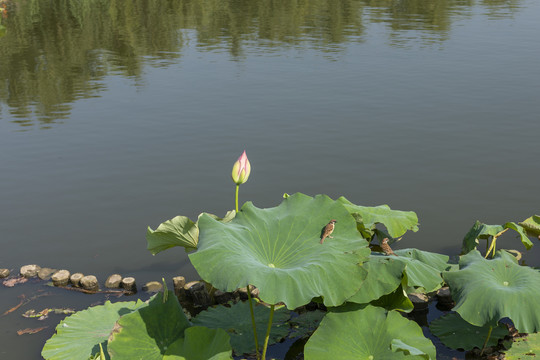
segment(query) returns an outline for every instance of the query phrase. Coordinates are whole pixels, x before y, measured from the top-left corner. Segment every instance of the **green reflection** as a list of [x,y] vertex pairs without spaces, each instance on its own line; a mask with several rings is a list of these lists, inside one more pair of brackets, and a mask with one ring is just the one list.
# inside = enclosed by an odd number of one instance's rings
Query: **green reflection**
[[144,65],[165,66],[179,61],[184,44],[189,40],[201,51],[226,50],[234,60],[240,60],[249,53],[279,52],[286,48],[310,48],[331,56],[339,55],[349,42],[361,42],[368,35],[370,24],[383,24],[388,32],[388,45],[403,46],[409,43],[442,43],[449,35],[449,30],[454,19],[470,15],[473,6],[480,6],[488,16],[497,17],[507,16],[518,8],[520,0],[387,0],[174,0],[166,1],[134,0],[130,1],[110,0],[30,0],[15,2],[3,0],[0,4],[6,11],[0,22],[0,111],[9,112],[12,121],[24,126],[38,125],[45,128],[70,116],[71,103],[78,99],[98,96],[105,87],[105,75],[117,74],[132,79],[136,85],[141,78]]

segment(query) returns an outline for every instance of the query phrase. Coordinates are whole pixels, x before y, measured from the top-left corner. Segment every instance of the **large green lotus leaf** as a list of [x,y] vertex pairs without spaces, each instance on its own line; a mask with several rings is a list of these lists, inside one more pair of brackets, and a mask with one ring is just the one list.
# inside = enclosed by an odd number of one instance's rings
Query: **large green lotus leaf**
[[[158,293],[149,303],[148,306],[121,317],[118,321],[116,328],[109,339],[108,349],[112,360],[123,359],[129,360],[136,359],[143,359],[147,360],[162,359],[168,348],[184,348],[179,344],[171,345],[184,338],[184,332],[190,325],[174,293],[169,291],[165,301],[162,293]],[[167,355],[179,355],[169,353]]]
[[490,260],[484,259],[478,250],[474,250],[460,258],[460,271],[442,273],[450,288],[453,299],[457,302],[453,310],[457,312],[468,322],[476,326],[495,325],[501,318],[508,317],[512,320],[516,328],[521,332],[531,333],[540,330],[540,276],[540,272],[531,268],[518,265],[514,257],[505,251],[498,251],[496,257]]
[[399,287],[406,266],[406,262],[397,260],[395,256],[386,257],[375,255],[371,255],[368,261],[362,265],[367,271],[367,276],[360,289],[350,298],[346,301],[362,304],[378,299],[382,296],[393,292]]
[[339,312],[330,312],[323,319],[319,327],[313,334],[306,344],[305,349],[305,360],[319,360],[379,359],[391,360],[396,359],[436,359],[436,349],[429,339],[425,338],[419,325],[414,322],[403,317],[396,311],[387,312],[379,307],[368,306],[355,311]]
[[226,332],[222,329],[211,329],[204,327],[194,326],[186,329],[184,333],[184,337],[176,341],[167,348],[162,358],[164,360],[232,360],[232,354],[231,345],[229,344],[230,338]]
[[411,230],[414,232],[418,231],[418,218],[415,212],[409,211],[392,210],[388,205],[383,205],[372,207],[362,206],[356,205],[352,203],[344,197],[340,197],[338,201],[342,202],[349,212],[354,216],[358,223],[367,229],[369,229],[380,223],[384,225],[388,231],[388,233],[393,239],[402,236],[406,231]]
[[[220,328],[225,330],[230,336],[231,345],[236,354],[250,353],[255,351],[255,344],[249,306],[249,302],[239,302],[228,307],[222,306],[214,307],[200,313],[192,320],[192,324],[212,328]],[[282,308],[274,311],[273,323],[269,341],[269,345],[277,342],[286,337],[289,331],[289,327],[286,322],[290,317],[290,313],[286,309]],[[270,313],[270,309],[260,303],[253,308],[260,347],[262,347]]]
[[[448,347],[458,349],[470,350],[475,347],[482,348],[489,331],[489,326],[478,327],[471,324],[462,319],[460,315],[456,313],[451,313],[443,316],[431,322],[429,326],[432,333],[436,336]],[[504,324],[500,324],[493,328],[487,346],[496,346],[498,343],[498,339],[504,338],[509,332],[507,328]]]
[[[160,224],[156,230],[153,230],[148,226],[146,237],[147,241],[147,249],[154,255],[160,252],[176,246],[184,247],[187,253],[197,248],[199,234],[198,221],[194,222],[187,217],[183,216],[178,216],[161,224]],[[224,218],[220,218],[212,214],[206,214],[209,216],[219,221],[227,222],[234,218],[237,213],[233,210],[228,212],[227,212]]]
[[56,334],[51,337],[46,343],[42,350],[42,356],[48,360],[86,360],[90,357],[100,352],[99,344],[101,343],[106,351],[107,340],[115,324],[121,316],[127,314],[148,304],[138,301],[112,303],[108,301],[103,305],[91,307],[85,310],[79,311],[60,322],[56,329]]
[[[200,232],[198,250],[188,256],[201,277],[219,289],[229,291],[251,284],[259,288],[261,300],[272,305],[283,301],[290,310],[307,303],[314,297],[322,296],[326,306],[337,306],[354,294],[361,285],[366,273],[360,265],[368,256],[370,251],[366,242],[357,231],[355,221],[341,203],[333,200],[323,194],[313,198],[303,194],[298,193],[288,197],[277,207],[265,209],[256,208],[252,203],[246,203],[234,219],[227,223],[219,222],[203,214],[199,219]],[[320,237],[324,226],[332,219],[337,219],[337,224],[331,238],[327,238],[324,243],[320,245]]]
[[524,337],[516,338],[512,344],[510,349],[504,353],[505,359],[512,360],[532,360],[540,358],[540,333],[536,333],[530,334]]

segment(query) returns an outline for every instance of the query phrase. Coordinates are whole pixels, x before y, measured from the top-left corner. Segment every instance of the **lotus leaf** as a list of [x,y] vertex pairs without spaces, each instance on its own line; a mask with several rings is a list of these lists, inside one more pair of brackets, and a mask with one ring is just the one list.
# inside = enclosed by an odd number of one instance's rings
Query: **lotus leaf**
[[371,302],[372,305],[379,306],[384,308],[388,310],[397,310],[402,311],[407,313],[413,310],[414,306],[411,300],[410,300],[402,286],[399,286],[395,291],[389,294],[385,295],[378,299]]
[[[368,256],[370,251],[366,242],[356,230],[356,223],[342,204],[324,195],[312,197],[298,193],[284,199],[280,205],[274,208],[262,209],[257,208],[250,202],[246,203],[234,219],[227,223],[219,222],[203,214],[199,219],[200,232],[198,250],[188,256],[201,277],[220,290],[229,291],[251,284],[259,288],[261,301],[273,304],[283,301],[290,310],[308,303],[313,297],[322,296],[326,306],[338,306],[359,289],[366,275],[365,271],[360,265]],[[332,218],[337,220],[336,228],[331,237],[320,245],[321,230]]]
[[305,360],[324,360],[331,359],[335,360],[364,359],[431,359],[436,360],[436,349],[429,339],[425,338],[420,327],[416,323],[401,316],[399,312],[393,311],[387,312],[381,308],[368,305],[364,308],[359,310],[342,312],[331,312],[326,315],[318,328],[307,342],[305,348]]
[[[154,255],[169,248],[177,246],[184,247],[187,252],[194,251],[197,247],[199,232],[197,222],[195,223],[185,216],[178,216],[161,224],[160,224],[156,230],[153,230],[148,226],[146,238],[147,240],[147,249]],[[218,221],[227,222],[234,218],[237,213],[233,210],[227,212],[223,219],[213,214],[206,214]]]
[[140,359],[151,360],[164,358],[164,354],[171,355],[176,355],[180,353],[171,353],[171,348],[177,350],[183,348],[184,332],[190,325],[174,293],[169,291],[164,302],[163,293],[158,293],[147,306],[120,318],[114,331],[109,339],[108,349],[112,359]]
[[540,238],[540,216],[536,215],[534,215],[521,222],[517,223],[524,228],[530,236],[535,236]]
[[521,332],[531,333],[540,330],[540,273],[532,268],[519,266],[513,256],[505,251],[498,251],[496,257],[490,260],[484,259],[478,250],[474,250],[460,258],[460,271],[442,273],[443,277],[448,284],[456,304],[453,310],[459,313],[463,319],[472,324],[478,326],[490,325],[494,327],[501,318],[508,317],[512,320],[516,328]]
[[465,236],[462,243],[462,254],[466,254],[475,249],[479,243],[478,239],[483,239],[487,241],[490,237],[494,236],[498,233],[503,230],[503,226],[499,225],[488,225],[480,222],[478,219]]
[[[229,304],[231,307],[219,306],[200,312],[192,321],[194,325],[204,326],[210,328],[220,328],[226,331],[230,336],[231,345],[236,354],[250,353],[255,351],[255,347],[249,306],[249,302],[239,302],[235,304]],[[272,328],[270,335],[269,344],[275,343],[286,337],[289,331],[289,327],[286,321],[290,318],[290,313],[283,308],[275,310]],[[260,304],[254,307],[254,312],[257,329],[258,334],[265,334],[270,313],[270,309]],[[258,337],[262,349],[264,339],[263,336]]]
[[[471,324],[462,319],[460,315],[456,313],[451,313],[443,316],[431,322],[429,326],[432,333],[440,339],[443,344],[451,348],[458,349],[470,350],[475,347],[482,348],[489,331],[489,326],[478,327]],[[509,332],[507,328],[504,324],[500,324],[494,327],[488,342],[486,346],[497,346],[499,338],[504,338]]]
[[358,292],[346,301],[358,303],[367,303],[373,300],[379,299],[383,295],[389,294],[396,290],[399,286],[406,266],[406,262],[397,260],[397,257],[392,256],[388,257],[385,256],[371,255],[368,262],[367,260],[363,265],[367,272],[367,276],[365,280],[362,284]]
[[290,337],[301,337],[306,336],[314,332],[319,325],[321,321],[326,314],[327,313],[319,310],[313,311],[308,311],[290,320],[289,323],[294,331],[290,335]]
[[392,210],[388,205],[383,205],[372,207],[362,206],[356,205],[352,203],[344,197],[340,197],[338,201],[342,202],[347,209],[355,218],[359,226],[360,230],[365,229],[368,233],[373,230],[376,224],[380,223],[384,225],[388,231],[389,237],[396,238],[402,236],[406,231],[411,230],[414,232],[418,231],[418,219],[416,213],[409,211]]
[[536,333],[532,334],[528,334],[526,337],[516,338],[512,344],[510,349],[505,352],[505,359],[512,360],[532,360],[540,358],[540,333]]
[[147,242],[147,249],[154,255],[160,252],[175,246],[179,246],[184,247],[187,252],[196,249],[198,241],[199,230],[195,222],[184,216],[176,216],[176,217],[161,224],[160,224],[155,231],[148,227],[146,236]]
[[95,306],[82,311],[77,312],[61,321],[56,329],[56,334],[51,337],[46,343],[42,351],[42,356],[48,360],[86,360],[90,357],[99,353],[100,349],[99,346],[100,342],[106,350],[107,339],[112,331],[115,324],[121,316],[132,312],[147,305],[147,304],[140,301],[136,302],[120,302],[112,303],[108,301],[103,305]]
[[186,329],[184,333],[184,338],[176,341],[166,350],[162,359],[165,360],[232,360],[232,354],[231,345],[229,344],[230,338],[226,332],[222,329],[211,329],[204,327],[194,326]]
[[[488,240],[504,231],[506,229],[510,229],[514,230],[519,234],[521,242],[523,243],[527,250],[531,248],[533,244],[528,237],[527,228],[521,225],[525,223],[521,223],[517,224],[513,222],[508,222],[503,225],[488,225],[477,221],[465,236],[462,243],[462,254],[465,254],[475,249],[479,243],[478,239],[483,239]],[[528,222],[527,225],[532,225],[532,222]]]

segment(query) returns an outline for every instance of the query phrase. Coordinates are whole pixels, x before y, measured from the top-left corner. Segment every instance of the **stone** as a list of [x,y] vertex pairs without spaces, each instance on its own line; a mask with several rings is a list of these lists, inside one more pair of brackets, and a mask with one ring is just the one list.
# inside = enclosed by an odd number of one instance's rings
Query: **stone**
[[230,292],[224,292],[220,290],[216,290],[213,295],[215,303],[220,304],[225,304],[229,302],[234,300],[234,294]]
[[[242,301],[248,300],[247,291],[247,287],[245,287],[237,289],[237,294]],[[259,295],[259,290],[255,287],[250,285],[251,292],[251,296],[254,297],[258,297]]]
[[107,279],[105,283],[105,287],[108,288],[120,288],[121,286],[122,280],[122,276],[118,274],[111,274]]
[[132,293],[136,293],[137,291],[135,278],[131,277],[127,277],[122,280],[121,285],[125,290]]
[[182,276],[177,276],[173,278],[174,293],[178,298],[181,302],[182,302],[186,300],[186,296],[184,287],[186,283],[185,278]]
[[51,278],[52,274],[56,272],[58,270],[54,269],[48,268],[44,267],[46,268],[42,268],[38,271],[37,276],[42,280],[48,280]]
[[428,308],[428,298],[425,294],[419,293],[410,293],[412,294],[408,294],[409,299],[410,299],[414,306],[414,310],[416,311],[420,310],[424,310]]
[[20,269],[20,273],[23,277],[27,278],[31,278],[37,276],[37,274],[41,268],[40,266],[33,264],[31,265],[26,265],[21,267]]
[[73,286],[78,287],[82,286],[81,285],[80,282],[81,280],[84,276],[84,274],[80,273],[75,273],[70,276],[70,282]]
[[70,278],[70,272],[67,270],[59,270],[53,274],[51,278],[54,286],[64,286],[68,285]]
[[0,270],[0,278],[5,278],[9,276],[10,274],[10,270],[8,269],[3,268],[1,269]]
[[442,310],[448,310],[452,308],[453,308],[454,304],[449,287],[445,286],[447,287],[443,287],[437,291],[437,295],[436,296],[438,301],[437,303],[437,307]]
[[199,281],[192,281],[184,286],[185,292],[186,290],[187,299],[192,301],[194,306],[203,307],[207,307],[212,304],[212,300],[206,288],[206,283]]
[[160,282],[156,281],[149,281],[151,282],[147,282],[142,288],[143,291],[150,292],[159,292],[163,287],[163,286]]
[[80,281],[80,285],[85,289],[88,290],[95,291],[99,290],[99,286],[97,278],[93,275],[88,275],[83,277],[82,277]]

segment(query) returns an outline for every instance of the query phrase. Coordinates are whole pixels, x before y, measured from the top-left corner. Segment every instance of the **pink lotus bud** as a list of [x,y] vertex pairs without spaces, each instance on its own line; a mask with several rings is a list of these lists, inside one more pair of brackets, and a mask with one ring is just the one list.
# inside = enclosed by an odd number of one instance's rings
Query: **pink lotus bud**
[[234,182],[238,185],[245,183],[248,179],[251,169],[250,163],[248,159],[245,150],[243,153],[234,164],[232,171],[232,178]]

